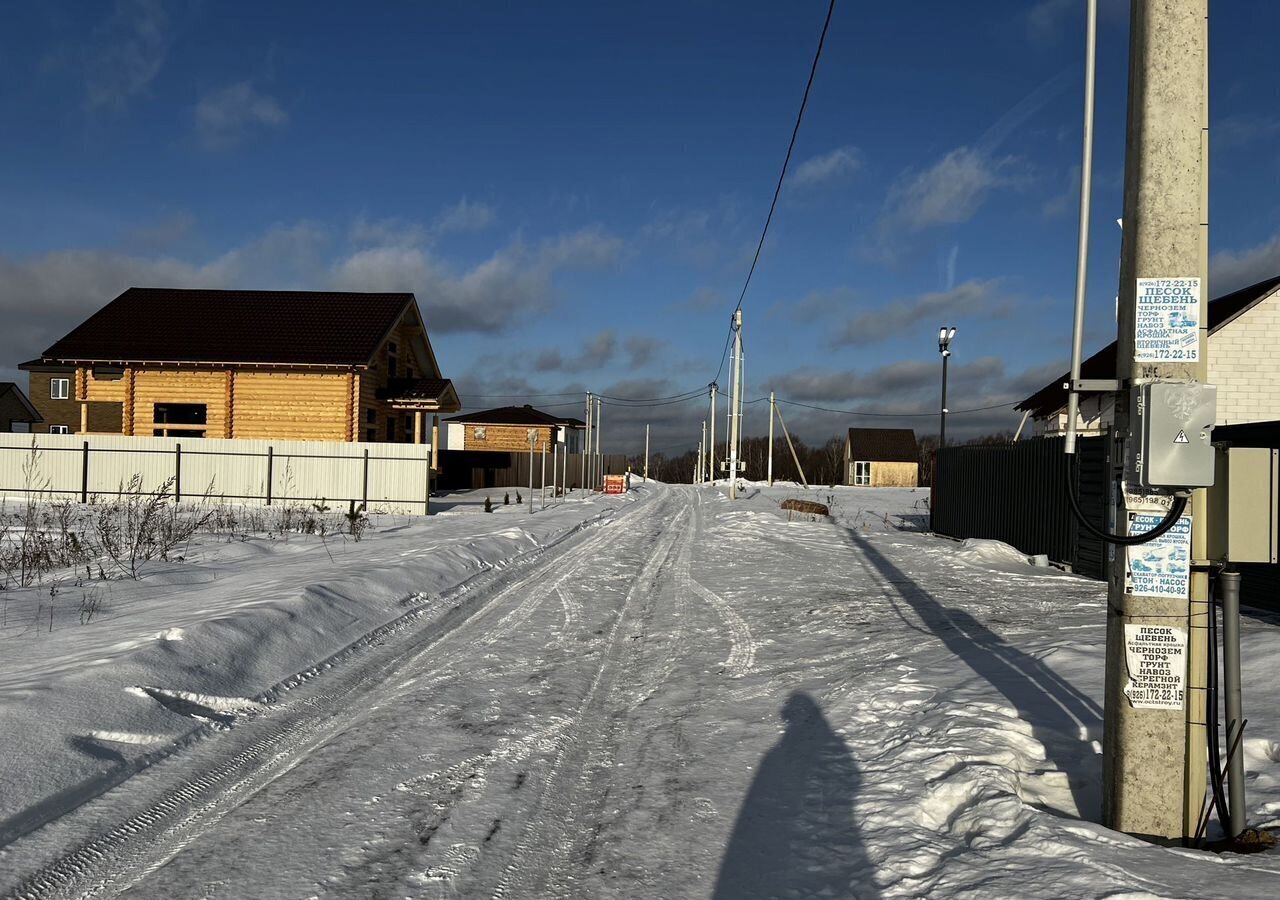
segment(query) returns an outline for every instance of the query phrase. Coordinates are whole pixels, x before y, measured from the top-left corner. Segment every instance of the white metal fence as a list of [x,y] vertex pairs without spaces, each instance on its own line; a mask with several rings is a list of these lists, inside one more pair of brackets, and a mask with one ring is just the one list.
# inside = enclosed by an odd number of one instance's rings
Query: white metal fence
[[135,437],[92,435],[0,434],[0,496],[21,496],[33,493],[88,502],[92,496],[117,496],[135,475],[141,478],[143,491],[152,491],[172,479],[171,493],[180,500],[212,499],[254,505],[325,502],[332,506],[364,503],[367,509],[402,513],[429,512],[431,446],[424,444],[373,443]]

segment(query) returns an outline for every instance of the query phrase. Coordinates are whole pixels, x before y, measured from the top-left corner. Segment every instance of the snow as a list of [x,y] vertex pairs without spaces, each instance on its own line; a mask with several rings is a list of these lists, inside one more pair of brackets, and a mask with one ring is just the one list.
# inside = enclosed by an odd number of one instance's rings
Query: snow
[[[370,897],[1272,897],[1280,884],[1280,857],[1232,857],[1150,845],[1098,826],[1105,586],[1032,562],[998,541],[952,541],[927,534],[926,490],[746,485],[738,502],[719,488],[640,486],[624,498],[597,497],[530,516],[523,506],[477,516],[474,496],[434,518],[376,522],[359,544],[301,538],[199,546],[180,563],[154,565],[139,582],[113,582],[105,616],[88,624],[0,630],[0,844],[0,890],[34,896]],[[1271,689],[1280,666],[1280,633],[1274,620],[1252,615],[1244,620],[1249,824],[1280,826],[1280,701]],[[831,517],[787,516],[778,503],[791,496],[827,503]]]

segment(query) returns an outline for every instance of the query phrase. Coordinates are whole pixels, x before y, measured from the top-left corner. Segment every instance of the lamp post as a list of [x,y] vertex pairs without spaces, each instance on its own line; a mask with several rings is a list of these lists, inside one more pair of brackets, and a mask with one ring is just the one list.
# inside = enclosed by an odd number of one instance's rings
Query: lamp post
[[939,448],[945,448],[947,403],[947,383],[948,363],[951,352],[949,348],[951,340],[955,337],[956,330],[955,326],[944,326],[939,329],[938,337],[939,341],[939,348],[943,361]]

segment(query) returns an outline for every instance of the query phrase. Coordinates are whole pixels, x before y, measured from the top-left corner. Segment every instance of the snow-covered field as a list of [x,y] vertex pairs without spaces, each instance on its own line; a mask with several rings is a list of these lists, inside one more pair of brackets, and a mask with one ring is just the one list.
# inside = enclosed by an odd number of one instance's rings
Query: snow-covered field
[[[1280,893],[1280,856],[1231,857],[1151,846],[1097,826],[1104,585],[1031,565],[1012,549],[992,542],[957,543],[926,534],[925,490],[752,486],[732,505],[721,489],[653,486],[531,515],[514,506],[485,517],[473,506],[372,529],[359,544],[305,539],[198,545],[184,562],[156,565],[138,582],[116,582],[102,618],[44,633],[32,628],[0,630],[0,844],[0,890],[17,896],[658,898],[881,897],[1272,897]],[[1275,695],[1280,626],[1255,617],[1244,621],[1250,825],[1280,825],[1280,700]],[[834,522],[787,516],[777,504],[791,495],[830,503]]]

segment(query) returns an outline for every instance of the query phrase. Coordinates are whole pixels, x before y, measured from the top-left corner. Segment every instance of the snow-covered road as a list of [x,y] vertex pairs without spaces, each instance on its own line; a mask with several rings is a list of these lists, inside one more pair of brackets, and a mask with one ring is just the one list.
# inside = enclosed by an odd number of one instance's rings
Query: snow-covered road
[[[540,555],[490,573],[437,613],[395,622],[357,652],[293,683],[267,706],[223,712],[228,727],[165,758],[102,796],[11,844],[0,858],[0,891],[26,898],[101,896],[208,898],[398,897],[605,898],[1274,896],[1280,888],[1280,860],[1234,859],[1149,846],[1091,824],[1097,804],[1102,587],[983,547],[966,548],[915,532],[909,495],[893,510],[876,508],[869,492],[837,494],[836,522],[786,521],[775,492],[759,491],[731,506],[718,491],[670,486]],[[1276,816],[1280,744],[1254,743],[1254,822]],[[1257,709],[1255,735],[1277,735],[1275,709]],[[1274,650],[1275,639],[1260,625],[1248,633]]]

